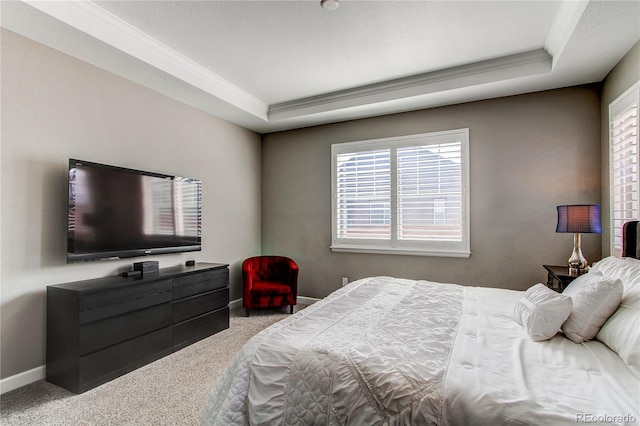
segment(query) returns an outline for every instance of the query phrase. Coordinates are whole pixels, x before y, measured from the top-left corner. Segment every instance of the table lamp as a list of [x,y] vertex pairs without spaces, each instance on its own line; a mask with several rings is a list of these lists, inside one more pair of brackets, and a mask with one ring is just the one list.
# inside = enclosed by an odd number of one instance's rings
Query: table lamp
[[574,233],[574,239],[573,252],[568,261],[569,268],[575,270],[585,270],[589,264],[581,252],[581,233],[602,233],[600,221],[600,206],[596,204],[590,205],[563,205],[557,206],[557,213],[558,217],[557,222],[556,232],[563,233]]

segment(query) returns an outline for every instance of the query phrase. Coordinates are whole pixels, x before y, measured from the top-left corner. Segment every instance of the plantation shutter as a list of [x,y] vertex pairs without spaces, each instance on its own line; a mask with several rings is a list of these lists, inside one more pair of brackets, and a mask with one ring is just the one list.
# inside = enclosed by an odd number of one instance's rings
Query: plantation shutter
[[469,232],[468,155],[468,128],[447,131],[332,145],[332,250],[337,251],[466,257],[470,254]]
[[414,146],[399,149],[397,162],[398,178],[398,239],[403,240],[434,241],[462,241],[462,191],[461,142],[438,144],[427,146]]
[[639,176],[638,165],[639,161],[638,138],[639,119],[638,119],[640,92],[638,85],[630,91],[611,104],[610,113],[610,143],[611,205],[611,251],[613,255],[620,255],[622,250],[622,225],[629,220],[637,220],[639,216],[638,202],[639,194]]
[[343,153],[337,156],[337,236],[342,239],[390,239],[391,235],[390,221],[391,189],[390,149]]

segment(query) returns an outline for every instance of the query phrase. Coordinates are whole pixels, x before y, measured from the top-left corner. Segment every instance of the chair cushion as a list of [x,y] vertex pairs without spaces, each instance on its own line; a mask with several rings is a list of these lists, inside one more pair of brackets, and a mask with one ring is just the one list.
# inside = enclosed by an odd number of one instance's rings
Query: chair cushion
[[252,287],[250,290],[252,295],[261,296],[261,295],[284,294],[290,294],[291,290],[290,286],[281,283],[268,281],[261,281],[259,282],[254,282]]

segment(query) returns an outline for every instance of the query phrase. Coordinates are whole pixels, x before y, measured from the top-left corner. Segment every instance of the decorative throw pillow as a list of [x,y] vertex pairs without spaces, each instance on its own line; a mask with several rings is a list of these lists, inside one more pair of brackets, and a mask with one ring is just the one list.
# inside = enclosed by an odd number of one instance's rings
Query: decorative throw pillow
[[624,289],[623,296],[619,307],[601,328],[596,337],[619,355],[633,374],[640,380],[640,259],[607,257],[594,265],[590,273],[597,271],[607,277],[618,278],[622,281]]
[[606,277],[598,272],[590,272],[577,278],[561,293],[572,298],[573,305],[571,313],[566,321],[562,326],[562,330],[569,339],[576,343],[580,343],[593,339],[606,321],[617,310],[623,295],[623,285],[621,279]]
[[572,298],[554,291],[542,284],[538,283],[527,290],[521,299],[514,307],[514,318],[518,323],[522,325],[527,333],[533,341],[541,341],[550,339],[556,335],[570,314],[572,307]]

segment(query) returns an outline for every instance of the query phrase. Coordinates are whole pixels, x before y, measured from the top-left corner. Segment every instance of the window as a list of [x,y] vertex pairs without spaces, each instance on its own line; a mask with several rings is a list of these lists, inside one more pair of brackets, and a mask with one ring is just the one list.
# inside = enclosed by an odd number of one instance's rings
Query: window
[[332,145],[332,251],[342,251],[468,257],[470,253],[469,226],[468,159],[468,128],[450,131],[338,144]]
[[610,134],[610,194],[611,218],[610,222],[611,242],[611,255],[620,256],[622,249],[622,227],[625,222],[639,219],[639,173],[638,169],[639,159],[639,140],[638,133],[639,121],[638,116],[640,100],[640,81],[611,104],[609,110]]

